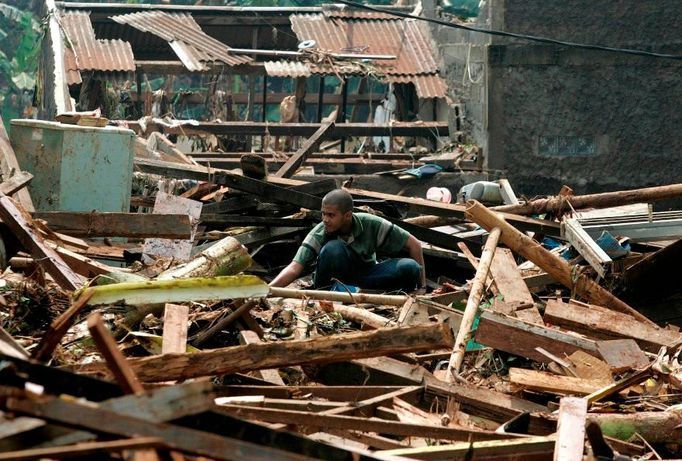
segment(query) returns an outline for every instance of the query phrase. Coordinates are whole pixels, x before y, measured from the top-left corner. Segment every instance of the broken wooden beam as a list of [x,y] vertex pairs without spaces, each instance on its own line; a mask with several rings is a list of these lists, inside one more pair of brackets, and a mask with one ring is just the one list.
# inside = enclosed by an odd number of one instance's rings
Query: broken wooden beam
[[44,268],[63,289],[70,291],[80,288],[83,284],[83,279],[66,264],[56,251],[49,247],[36,228],[30,215],[23,207],[4,194],[0,193],[0,217],[27,250],[33,255],[35,260]]
[[276,177],[283,177],[287,178],[292,176],[310,154],[318,148],[321,143],[334,128],[335,124],[331,121],[327,121],[322,123],[318,129],[305,142],[286,162],[274,175]]
[[511,383],[523,389],[528,389],[556,394],[569,395],[587,395],[600,389],[609,383],[602,380],[594,380],[579,378],[571,376],[562,376],[540,371],[520,368],[510,368],[509,373],[509,379]]
[[627,338],[634,339],[641,348],[648,352],[657,353],[662,346],[669,346],[682,342],[682,333],[640,322],[625,314],[604,309],[597,306],[585,307],[572,303],[567,303],[557,300],[548,300],[545,311],[544,318],[549,323],[568,328],[574,331],[595,339],[616,339]]
[[[452,334],[448,325],[425,325],[415,327],[383,329],[302,340],[273,343],[253,344],[223,348],[189,354],[169,354],[128,360],[140,380],[144,382],[152,382],[187,379],[204,376],[219,375],[295,365],[343,361],[357,358],[374,357],[404,352],[413,352],[451,346],[453,341]],[[107,374],[101,362],[76,367],[80,372],[100,373]]]
[[520,205],[506,205],[493,207],[492,210],[523,215],[563,212],[571,209],[592,208],[605,208],[637,203],[645,203],[660,200],[670,199],[682,196],[682,184],[672,184],[663,186],[585,195],[579,196],[559,196],[542,199],[537,199]]
[[548,459],[554,449],[556,437],[536,436],[526,438],[468,442],[463,442],[422,447],[392,449],[379,451],[378,453],[420,460],[463,460],[470,456],[474,459],[496,460],[511,459]]
[[[278,386],[284,386],[285,384],[280,375],[277,369],[264,369],[260,370],[255,371],[263,380],[271,383]],[[245,330],[240,332],[240,343],[244,345],[262,343],[260,339],[256,333],[250,330]]]
[[73,236],[84,237],[119,237],[142,238],[149,237],[175,239],[189,239],[191,234],[190,216],[182,214],[155,214],[104,212],[77,212],[55,211],[33,212],[33,218],[46,221],[50,229]]
[[187,345],[188,319],[189,310],[188,306],[166,303],[164,310],[162,344],[162,354],[171,353],[182,353],[186,352]]
[[506,244],[511,250],[536,264],[559,282],[579,295],[594,303],[632,316],[642,322],[654,325],[656,324],[583,274],[575,277],[573,269],[566,261],[548,251],[533,239],[520,232],[498,215],[475,200],[469,200],[467,204],[467,217],[489,231],[496,226],[502,230],[500,240]]
[[505,303],[511,305],[516,310],[532,307],[534,304],[533,298],[519,271],[512,252],[506,248],[497,248],[495,251],[495,257],[492,262],[490,269],[491,277],[494,281],[497,288]]

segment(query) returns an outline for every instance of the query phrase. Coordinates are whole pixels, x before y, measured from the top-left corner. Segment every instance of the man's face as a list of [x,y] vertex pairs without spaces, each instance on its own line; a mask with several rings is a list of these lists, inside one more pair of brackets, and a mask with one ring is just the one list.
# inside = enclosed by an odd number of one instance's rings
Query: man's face
[[350,211],[343,213],[340,211],[338,206],[334,205],[322,205],[321,211],[322,213],[322,219],[327,233],[332,234],[338,233],[341,229],[346,231],[350,230],[350,225],[352,218],[352,212]]

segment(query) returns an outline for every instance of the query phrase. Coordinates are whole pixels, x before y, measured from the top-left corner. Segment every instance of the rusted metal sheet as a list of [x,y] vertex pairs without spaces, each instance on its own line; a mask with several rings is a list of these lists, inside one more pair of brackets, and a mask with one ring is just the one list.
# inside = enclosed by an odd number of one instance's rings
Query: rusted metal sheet
[[97,40],[90,20],[89,13],[80,11],[62,13],[60,20],[65,32],[67,46],[64,51],[65,63],[68,84],[76,84],[81,82],[80,71],[113,72],[135,72],[134,57],[129,43],[121,40]]
[[153,34],[168,42],[186,67],[191,70],[203,70],[207,67],[202,63],[219,61],[232,66],[248,63],[253,59],[247,56],[240,56],[229,54],[230,47],[203,32],[200,27],[189,14],[170,14],[159,11],[143,12],[114,16],[111,19],[121,24],[126,24],[141,31]]
[[317,44],[317,49],[340,53],[346,52],[393,55],[398,57],[394,60],[382,60],[373,62],[382,72],[391,75],[416,75],[437,73],[438,69],[434,54],[425,34],[415,21],[395,20],[354,20],[330,19],[321,14],[315,15],[290,15],[293,30],[300,41],[315,40]]

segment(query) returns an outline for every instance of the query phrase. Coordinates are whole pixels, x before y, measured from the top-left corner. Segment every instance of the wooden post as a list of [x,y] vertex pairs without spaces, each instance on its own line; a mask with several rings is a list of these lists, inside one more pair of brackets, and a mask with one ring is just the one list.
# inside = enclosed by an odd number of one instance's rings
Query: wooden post
[[576,276],[568,263],[559,257],[551,253],[534,240],[517,230],[497,214],[475,200],[471,200],[467,202],[466,214],[468,218],[490,231],[493,227],[499,227],[501,231],[500,239],[513,251],[533,262],[548,273],[552,278],[592,303],[617,311],[628,314],[641,321],[651,325],[656,324],[589,278],[580,275]]
[[585,444],[585,426],[587,411],[587,400],[583,398],[569,397],[563,397],[560,402],[559,416],[556,441],[553,460],[556,461],[582,461]]
[[491,263],[495,254],[495,250],[500,236],[500,229],[496,227],[491,230],[482,252],[479,262],[476,274],[472,282],[470,293],[450,359],[446,376],[446,382],[454,382],[454,375],[458,373],[464,358],[464,354],[466,349],[466,344],[470,336],[470,331],[475,318],[485,285]]

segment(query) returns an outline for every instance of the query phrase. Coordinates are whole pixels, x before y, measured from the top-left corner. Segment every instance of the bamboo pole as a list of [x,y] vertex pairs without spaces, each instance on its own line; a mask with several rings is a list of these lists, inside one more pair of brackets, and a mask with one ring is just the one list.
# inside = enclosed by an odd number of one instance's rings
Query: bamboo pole
[[551,253],[530,237],[518,231],[501,217],[475,200],[469,200],[467,204],[466,215],[470,219],[488,230],[498,226],[501,230],[500,240],[513,251],[534,263],[547,272],[552,278],[592,303],[620,312],[630,315],[642,322],[658,327],[656,324],[602,287],[588,277],[574,274],[571,266],[561,258]]
[[402,306],[409,298],[409,296],[401,295],[382,295],[362,293],[350,293],[316,290],[304,290],[274,287],[270,287],[269,297],[300,298],[334,301],[349,303],[367,303],[372,304]]
[[446,376],[446,381],[450,383],[454,382],[455,374],[458,374],[463,360],[467,342],[470,336],[470,331],[473,324],[484,289],[490,267],[501,232],[500,228],[496,227],[491,230],[484,246],[475,276],[472,282],[471,288],[464,313],[462,318],[450,359]]
[[569,206],[575,209],[580,209],[589,207],[602,208],[674,198],[682,196],[682,183],[662,186],[604,193],[575,196],[558,196],[535,200],[517,205],[504,205],[491,208],[495,211],[523,215],[537,214],[567,210]]

